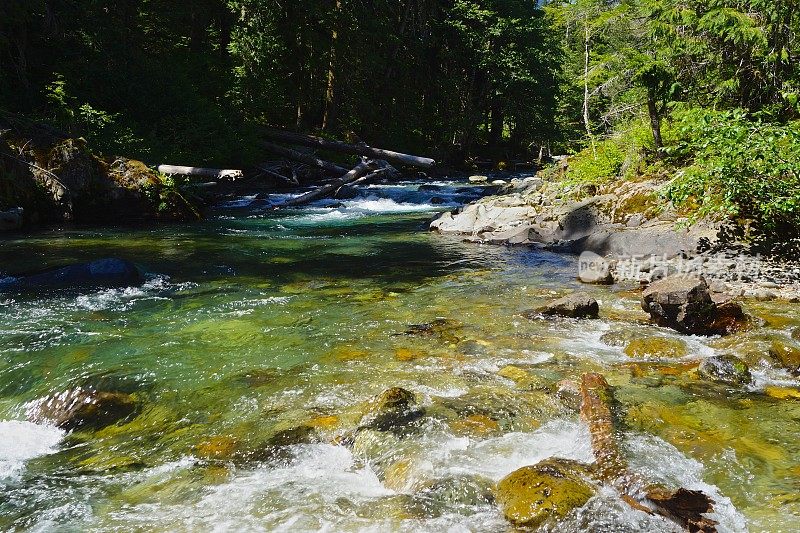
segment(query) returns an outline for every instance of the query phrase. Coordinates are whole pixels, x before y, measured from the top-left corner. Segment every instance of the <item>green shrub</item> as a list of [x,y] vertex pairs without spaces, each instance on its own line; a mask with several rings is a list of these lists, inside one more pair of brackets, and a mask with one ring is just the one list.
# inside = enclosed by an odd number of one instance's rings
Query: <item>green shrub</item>
[[766,123],[748,116],[743,110],[719,111],[694,108],[674,112],[675,128],[680,140],[668,150],[671,159],[685,166],[667,187],[667,197],[677,205],[695,210],[695,218],[708,215],[752,221],[755,229],[762,234],[775,237],[792,236],[800,229],[800,120],[784,124]]

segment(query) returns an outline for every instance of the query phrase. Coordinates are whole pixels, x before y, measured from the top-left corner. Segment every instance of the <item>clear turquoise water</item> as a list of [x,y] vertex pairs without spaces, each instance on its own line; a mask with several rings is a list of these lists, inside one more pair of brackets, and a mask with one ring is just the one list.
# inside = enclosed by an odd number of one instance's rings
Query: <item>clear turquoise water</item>
[[[288,212],[265,212],[243,200],[200,224],[141,228],[50,231],[0,242],[0,270],[10,274],[108,256],[130,258],[150,274],[142,287],[0,297],[0,529],[91,530],[506,530],[508,525],[484,494],[489,485],[515,469],[553,455],[592,461],[589,437],[570,401],[555,393],[559,382],[590,370],[603,371],[617,388],[629,425],[627,448],[631,464],[654,480],[706,490],[718,501],[716,518],[726,530],[792,531],[800,516],[800,401],[764,395],[767,386],[797,387],[797,381],[769,366],[757,369],[753,390],[734,392],[699,383],[687,363],[731,349],[729,340],[687,338],[687,356],[660,369],[630,360],[619,347],[607,346],[599,337],[612,329],[634,336],[680,337],[645,324],[635,293],[589,287],[601,303],[603,319],[591,322],[527,321],[518,313],[576,288],[574,258],[539,251],[478,246],[425,231],[437,208],[427,202],[437,194],[453,205],[476,192],[449,182],[437,191],[417,191],[417,185],[371,188],[338,208],[321,206]],[[25,423],[26,403],[85,382],[134,393],[143,406],[137,417],[99,431],[64,434],[57,429]],[[370,399],[393,385],[413,390],[428,412],[419,430],[401,439],[381,434],[357,442],[354,448],[334,444],[357,427]],[[604,489],[558,529],[672,530],[671,524],[630,510],[611,489]],[[750,312],[782,319],[733,343],[757,350],[773,336],[783,339],[800,323],[800,312],[762,303]],[[316,442],[296,445],[282,461],[260,461],[259,452],[275,433],[305,425],[315,427]],[[448,319],[437,335],[403,335],[410,325]]]

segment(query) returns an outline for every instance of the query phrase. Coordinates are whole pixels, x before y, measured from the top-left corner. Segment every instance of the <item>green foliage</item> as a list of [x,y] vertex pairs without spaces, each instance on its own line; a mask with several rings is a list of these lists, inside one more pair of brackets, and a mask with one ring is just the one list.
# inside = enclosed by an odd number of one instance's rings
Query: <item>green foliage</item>
[[49,121],[71,135],[85,137],[89,144],[102,152],[114,154],[140,154],[147,155],[148,151],[143,140],[135,135],[131,128],[124,124],[120,114],[114,114],[96,109],[87,103],[79,104],[76,99],[68,94],[66,81],[62,75],[57,75],[54,81],[45,87],[45,97],[48,104]]
[[719,111],[691,108],[676,113],[676,130],[680,140],[670,152],[671,159],[686,165],[668,187],[668,197],[678,205],[696,209],[696,216],[713,215],[753,220],[758,231],[771,236],[795,236],[800,228],[800,120],[782,124],[767,123],[750,117],[742,110]]

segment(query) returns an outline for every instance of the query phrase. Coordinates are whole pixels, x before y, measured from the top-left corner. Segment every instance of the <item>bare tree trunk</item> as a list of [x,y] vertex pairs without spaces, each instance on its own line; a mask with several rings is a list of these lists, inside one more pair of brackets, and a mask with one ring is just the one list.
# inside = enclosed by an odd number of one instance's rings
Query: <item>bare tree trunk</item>
[[316,200],[333,194],[343,186],[363,178],[379,167],[378,163],[374,161],[362,161],[358,165],[341,177],[332,182],[284,203],[281,207],[291,207],[304,205]]
[[433,168],[436,164],[436,160],[372,147],[362,143],[356,144],[350,144],[339,141],[334,141],[314,136],[272,129],[267,129],[263,132],[266,138],[279,142],[304,146],[354,155],[357,155],[392,161],[400,164],[424,168]]
[[271,152],[286,158],[301,162],[316,167],[321,168],[338,176],[348,173],[348,170],[340,166],[318,158],[313,155],[296,151],[271,143],[264,142],[262,145]]
[[584,90],[583,113],[583,118],[586,131],[591,143],[594,156],[596,157],[596,149],[591,127],[589,101],[590,97],[589,84],[590,52],[590,44],[591,34],[588,20],[588,16],[584,21]]
[[330,59],[327,80],[325,103],[322,125],[321,129],[326,132],[336,119],[337,105],[336,76],[338,36],[337,25],[339,24],[340,14],[342,7],[341,0],[336,0],[336,6],[333,24],[334,26],[331,33],[331,38]]

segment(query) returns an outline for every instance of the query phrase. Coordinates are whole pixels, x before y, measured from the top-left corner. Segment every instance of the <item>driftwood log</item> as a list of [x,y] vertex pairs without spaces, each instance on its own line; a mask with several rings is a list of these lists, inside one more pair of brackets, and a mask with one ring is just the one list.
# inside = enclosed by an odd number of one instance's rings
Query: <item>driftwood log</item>
[[333,195],[343,186],[367,177],[372,173],[380,169],[385,168],[385,163],[369,160],[360,163],[350,171],[340,178],[336,179],[329,183],[295,198],[289,200],[278,207],[293,207],[305,205],[318,199],[327,197]]
[[363,143],[351,144],[340,141],[334,141],[310,135],[271,129],[266,129],[263,133],[268,138],[274,141],[348,154],[380,159],[404,165],[427,169],[433,168],[436,164],[435,160],[428,158],[372,147]]
[[655,512],[677,523],[691,532],[716,532],[716,522],[702,515],[712,511],[714,502],[703,492],[681,488],[673,492],[660,485],[649,484],[636,474],[629,471],[628,465],[620,449],[621,436],[613,414],[614,400],[613,391],[604,377],[596,373],[587,373],[582,376],[580,388],[582,400],[581,416],[588,424],[599,477],[612,485],[623,495],[623,499],[634,508],[651,514]]
[[348,173],[348,169],[327,161],[321,159],[311,154],[301,152],[280,146],[276,144],[268,142],[261,143],[266,149],[275,154],[285,158],[297,161],[320,168],[337,176],[342,176]]
[[164,174],[174,174],[199,177],[214,179],[237,179],[242,178],[244,174],[242,170],[228,169],[218,169],[186,166],[164,165],[159,165],[156,170]]

